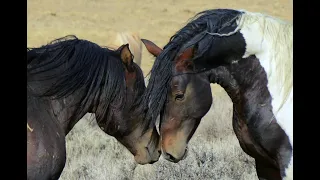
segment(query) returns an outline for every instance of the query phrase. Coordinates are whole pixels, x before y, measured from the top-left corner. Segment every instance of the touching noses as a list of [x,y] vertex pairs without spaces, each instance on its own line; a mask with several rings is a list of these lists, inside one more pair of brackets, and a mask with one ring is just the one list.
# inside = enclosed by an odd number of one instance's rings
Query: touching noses
[[[161,155],[161,153],[160,138],[159,134],[158,134],[156,129],[154,129],[152,134],[151,141],[152,142],[154,143],[149,143],[147,149],[150,155],[151,160],[150,164],[154,164],[153,163],[158,161]],[[152,152],[154,153],[151,153]]]

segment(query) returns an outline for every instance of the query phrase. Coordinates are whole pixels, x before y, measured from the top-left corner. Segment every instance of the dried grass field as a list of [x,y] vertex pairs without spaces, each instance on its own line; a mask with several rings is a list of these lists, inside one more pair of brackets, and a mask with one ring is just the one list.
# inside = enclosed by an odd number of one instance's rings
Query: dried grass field
[[[204,118],[189,144],[189,154],[186,159],[176,164],[171,163],[161,158],[158,162],[152,165],[146,165],[142,166],[135,163],[132,155],[112,137],[105,134],[98,127],[93,116],[87,115],[81,120],[67,136],[67,162],[60,179],[65,180],[121,180],[132,179],[136,180],[189,179],[244,180],[257,179],[254,167],[254,161],[242,151],[238,142],[233,132],[231,123],[232,107],[231,101],[224,90],[219,85],[212,85],[212,91],[214,95],[212,108]],[[113,39],[116,33],[122,31],[131,31],[138,32],[142,38],[150,39],[161,46],[165,45],[171,36],[185,24],[187,20],[200,11],[213,8],[229,8],[242,9],[270,14],[286,20],[292,21],[292,0],[239,0],[235,1],[229,0],[220,1],[214,0],[203,0],[199,1],[191,0],[73,0],[64,1],[60,0],[28,0],[28,7],[27,12],[28,16],[27,33],[28,47],[37,46],[47,43],[52,40],[66,35],[73,34],[83,39],[87,39],[102,45],[108,45]],[[153,63],[153,58],[144,47],[142,57],[142,68],[146,76]]]

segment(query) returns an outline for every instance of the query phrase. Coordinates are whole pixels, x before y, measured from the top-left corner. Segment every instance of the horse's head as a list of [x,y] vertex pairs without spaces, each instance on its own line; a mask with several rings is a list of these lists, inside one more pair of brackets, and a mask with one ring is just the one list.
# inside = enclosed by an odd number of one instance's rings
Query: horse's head
[[154,163],[158,160],[161,154],[160,145],[160,138],[155,127],[150,128],[145,131],[142,126],[143,116],[141,116],[136,112],[139,107],[139,101],[145,89],[144,77],[141,69],[133,60],[134,57],[129,48],[129,44],[125,44],[120,46],[116,51],[121,58],[125,73],[126,95],[126,100],[123,109],[115,109],[112,116],[108,118],[113,119],[106,125],[98,122],[99,126],[103,130],[108,134],[113,136],[131,152],[134,156],[136,162],[140,164]]
[[[188,142],[194,133],[199,124],[201,119],[209,110],[212,103],[212,95],[209,80],[201,73],[195,73],[194,69],[194,65],[191,60],[194,52],[194,48],[190,47],[175,57],[172,69],[173,77],[171,80],[166,104],[161,114],[160,126],[161,144],[164,157],[168,160],[174,162],[178,162],[186,156]],[[157,57],[161,53],[162,49],[150,41],[144,39],[143,42],[150,53]]]

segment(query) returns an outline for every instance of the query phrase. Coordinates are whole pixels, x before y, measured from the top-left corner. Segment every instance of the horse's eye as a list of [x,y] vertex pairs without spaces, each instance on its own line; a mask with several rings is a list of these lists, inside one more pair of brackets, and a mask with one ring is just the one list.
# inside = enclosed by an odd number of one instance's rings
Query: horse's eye
[[180,101],[184,99],[184,94],[179,94],[181,93],[175,95],[175,100],[179,100]]

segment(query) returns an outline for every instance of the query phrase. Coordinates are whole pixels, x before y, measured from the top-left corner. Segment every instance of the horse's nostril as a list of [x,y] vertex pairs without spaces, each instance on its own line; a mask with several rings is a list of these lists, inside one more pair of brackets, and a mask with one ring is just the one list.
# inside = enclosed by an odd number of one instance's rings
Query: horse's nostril
[[171,161],[172,160],[174,162],[178,160],[171,155],[172,154],[167,153],[167,155]]
[[158,150],[158,153],[161,154],[161,150]]
[[153,164],[158,161],[155,160],[153,161],[152,161],[148,164]]

